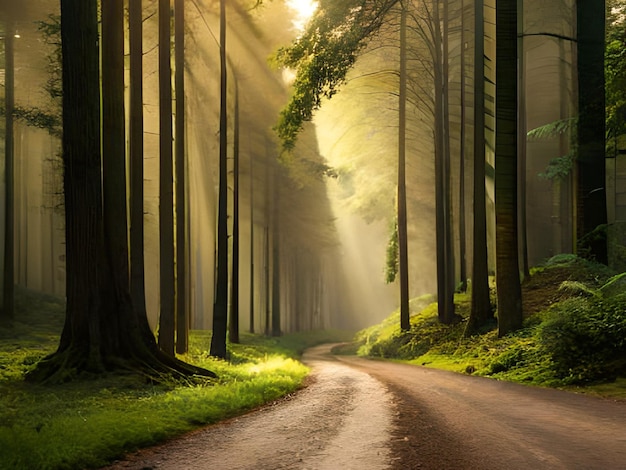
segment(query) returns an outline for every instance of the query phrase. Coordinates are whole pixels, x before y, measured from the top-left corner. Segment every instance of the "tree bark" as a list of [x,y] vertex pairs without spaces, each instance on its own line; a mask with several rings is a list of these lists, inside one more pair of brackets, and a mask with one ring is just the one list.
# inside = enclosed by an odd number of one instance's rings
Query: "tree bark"
[[187,304],[187,270],[188,266],[186,252],[186,234],[187,230],[186,207],[186,186],[185,175],[186,171],[185,116],[185,78],[184,74],[185,66],[184,62],[185,38],[184,34],[185,18],[184,0],[175,0],[175,90],[176,96],[175,119],[175,152],[176,164],[175,168],[176,178],[176,244],[175,264],[176,268],[176,352],[181,355],[188,351],[189,319]]
[[401,0],[400,48],[399,121],[398,150],[398,186],[397,202],[399,279],[400,287],[400,326],[403,331],[408,331],[410,327],[408,259],[406,181],[406,112],[407,90],[407,59],[406,20],[407,14],[406,5]]
[[473,229],[471,307],[469,320],[464,335],[472,335],[489,322],[493,317],[490,299],[488,279],[488,262],[486,216],[485,145],[485,87],[484,64],[484,0],[475,0],[474,83],[474,133],[473,196]]
[[102,150],[104,237],[112,277],[115,296],[119,301],[129,293],[128,234],[126,211],[126,157],[124,95],[124,0],[108,0],[102,4],[102,72],[102,127],[103,131]]
[[496,142],[495,173],[496,247],[496,275],[498,306],[498,335],[503,336],[522,327],[522,305],[519,264],[517,202],[517,110],[517,102],[518,97],[517,84],[517,0],[496,0]]
[[15,261],[14,254],[14,146],[14,75],[15,71],[14,64],[14,31],[13,22],[9,19],[6,26],[5,37],[5,138],[5,226],[3,280],[3,290],[2,307],[0,311],[0,321],[10,325],[14,318],[14,295],[15,285],[14,265]]
[[158,8],[159,22],[159,179],[159,234],[160,298],[160,307],[158,340],[160,348],[167,354],[173,356],[175,343],[175,277],[174,256],[173,183],[172,114],[171,57],[171,0],[159,0]]
[[[579,254],[607,264],[607,249],[606,232],[607,216],[606,201],[605,132],[605,94],[604,61],[605,35],[605,2],[577,1],[577,22],[578,96],[579,118],[577,127],[578,139],[578,232],[577,237]],[[597,228],[601,231],[593,233]]]
[[63,151],[66,240],[66,279],[67,313],[58,351],[40,362],[28,376],[29,380],[59,382],[69,380],[83,373],[96,374],[114,370],[140,371],[158,380],[161,374],[189,375],[194,374],[214,376],[211,372],[181,362],[167,356],[158,349],[145,315],[141,317],[132,307],[128,288],[123,292],[116,291],[116,277],[105,242],[100,141],[100,81],[97,0],[64,0],[61,4],[61,29],[63,56]]
[[129,6],[130,88],[129,110],[130,120],[129,124],[130,194],[130,291],[134,310],[141,316],[146,316],[145,291],[144,236],[144,180],[143,155],[144,151],[143,134],[144,130],[143,111],[143,75],[142,0],[131,0]]
[[220,131],[219,182],[218,209],[217,247],[217,271],[216,294],[213,311],[213,331],[210,350],[211,355],[220,358],[226,358],[227,352],[226,344],[228,312],[228,255],[227,174],[227,72],[226,49],[226,23],[225,0],[220,0]]
[[231,297],[229,329],[229,339],[231,343],[239,343],[239,272],[240,244],[239,221],[239,143],[239,95],[237,82],[235,79],[235,97],[234,120],[233,149],[233,238]]

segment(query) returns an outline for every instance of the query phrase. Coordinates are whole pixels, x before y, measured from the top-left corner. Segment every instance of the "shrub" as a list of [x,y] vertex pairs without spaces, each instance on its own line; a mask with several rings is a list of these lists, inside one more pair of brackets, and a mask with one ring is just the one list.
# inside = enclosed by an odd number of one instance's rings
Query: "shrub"
[[600,299],[573,298],[559,303],[547,312],[545,321],[539,326],[539,339],[542,350],[551,357],[556,373],[561,377],[573,383],[579,383],[609,379],[613,379],[621,372],[626,371],[626,316],[625,312],[626,302],[620,298]]

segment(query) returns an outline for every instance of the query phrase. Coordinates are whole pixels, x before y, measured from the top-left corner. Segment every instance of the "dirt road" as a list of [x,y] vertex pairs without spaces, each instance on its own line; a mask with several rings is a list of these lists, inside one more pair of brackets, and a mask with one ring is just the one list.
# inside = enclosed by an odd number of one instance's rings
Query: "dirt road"
[[302,470],[455,469],[505,470],[530,469],[594,469],[613,470],[626,469],[626,404],[552,390],[540,389],[406,365],[329,355],[327,346],[310,349],[303,359],[313,368],[313,379],[309,386],[289,399],[244,416],[191,434],[162,446],[142,451],[115,465],[111,469],[237,469],[256,470],[285,469]]

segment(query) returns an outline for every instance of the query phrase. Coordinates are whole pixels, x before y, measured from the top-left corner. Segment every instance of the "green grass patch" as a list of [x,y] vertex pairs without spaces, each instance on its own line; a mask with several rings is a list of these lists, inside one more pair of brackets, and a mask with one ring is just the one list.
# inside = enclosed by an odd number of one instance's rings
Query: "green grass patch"
[[495,321],[481,333],[468,338],[463,335],[469,314],[470,298],[465,294],[455,294],[455,311],[461,318],[461,322],[451,325],[440,324],[437,319],[437,304],[433,302],[411,312],[411,329],[403,333],[399,327],[399,313],[395,312],[382,322],[358,333],[353,344],[345,348],[363,356],[396,359],[419,365],[452,371],[541,386],[572,388],[576,390],[625,398],[626,356],[626,296],[621,288],[625,275],[615,275],[607,267],[569,255],[558,255],[532,271],[531,278],[524,283],[523,296],[526,318],[522,329],[503,338],[497,336]]
[[308,372],[307,368],[297,360],[304,348],[324,342],[336,342],[348,339],[351,335],[343,332],[321,331],[271,338],[246,334],[241,334],[241,344],[229,344],[230,361],[218,360],[209,356],[210,332],[191,331],[189,353],[181,359],[217,372],[220,380],[211,384],[198,385],[177,383],[151,384],[134,375],[114,375],[59,385],[38,386],[22,381],[23,375],[39,360],[56,349],[64,317],[64,306],[62,300],[21,291],[16,320],[11,328],[0,328],[0,468],[23,469],[61,469],[94,468],[104,465],[130,451],[162,441],[198,427],[234,416],[277,399],[298,389]]

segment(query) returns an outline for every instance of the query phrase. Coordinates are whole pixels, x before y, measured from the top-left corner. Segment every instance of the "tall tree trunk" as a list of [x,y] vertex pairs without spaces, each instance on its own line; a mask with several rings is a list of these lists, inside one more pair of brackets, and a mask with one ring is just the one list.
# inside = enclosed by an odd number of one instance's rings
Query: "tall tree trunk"
[[159,0],[159,128],[160,141],[159,195],[160,285],[160,302],[159,333],[158,340],[160,348],[169,355],[174,355],[175,339],[175,277],[174,254],[174,202],[173,198],[172,101],[171,72],[171,0]]
[[466,185],[465,178],[465,165],[466,117],[466,85],[465,81],[466,63],[465,55],[466,51],[465,18],[465,1],[461,0],[461,44],[460,67],[460,139],[459,154],[459,269],[461,286],[461,290],[465,292],[467,288],[467,266],[466,243],[466,226],[465,207],[466,207],[465,192]]
[[141,370],[143,375],[164,373],[215,375],[210,372],[181,362],[169,357],[159,350],[145,316],[139,316],[132,306],[128,289],[120,294],[113,288],[116,281],[105,240],[101,163],[100,118],[100,82],[97,0],[62,0],[61,5],[61,24],[63,77],[63,146],[66,246],[66,280],[67,312],[59,346],[55,353],[39,363],[27,377],[34,381],[66,381],[85,371],[91,374],[112,370]]
[[264,332],[265,336],[270,336],[271,332],[271,291],[270,268],[270,237],[269,222],[265,227],[264,250],[264,266],[265,288],[265,325]]
[[518,13],[518,38],[517,42],[518,58],[518,101],[519,105],[518,120],[518,135],[519,175],[518,179],[519,183],[519,221],[520,253],[521,271],[524,279],[530,278],[530,270],[528,256],[527,223],[526,171],[527,167],[527,147],[526,142],[527,138],[526,113],[526,99],[525,92],[526,74],[524,40],[524,1],[518,1],[517,9]]
[[592,232],[603,227],[607,222],[606,196],[605,135],[605,88],[604,80],[605,16],[605,1],[577,1],[577,26],[578,92],[578,105],[579,111],[578,132],[578,249],[580,254],[594,259],[602,263],[607,264],[607,252],[606,229],[594,234]]
[[249,314],[249,329],[250,333],[255,333],[255,329],[254,325],[255,321],[255,273],[254,269],[255,267],[254,256],[255,252],[254,245],[254,181],[254,164],[253,153],[250,151],[249,166],[250,164],[249,175],[249,183],[250,217],[250,291]]
[[239,272],[240,244],[239,221],[239,134],[239,95],[237,82],[235,79],[235,97],[234,120],[233,147],[233,209],[233,239],[231,297],[230,313],[229,332],[229,339],[231,343],[239,343]]
[[6,24],[5,41],[5,225],[2,308],[0,310],[0,322],[11,324],[14,318],[14,259],[14,165],[14,71],[14,30],[13,23],[10,19]]
[[133,307],[139,316],[146,316],[145,291],[144,236],[144,182],[143,155],[144,151],[143,134],[144,130],[143,111],[143,73],[142,0],[131,0],[129,6],[130,86],[129,114],[130,118],[129,128],[130,176],[130,235],[129,239],[130,247],[130,290]]
[[437,285],[438,313],[439,321],[443,323],[451,323],[454,318],[454,306],[450,267],[452,259],[450,230],[451,226],[449,175],[449,147],[446,132],[447,127],[445,107],[446,101],[444,97],[447,91],[443,52],[443,39],[440,20],[440,0],[433,0],[434,60],[435,94],[435,181],[437,252]]
[[282,256],[281,249],[281,237],[280,233],[281,227],[281,205],[279,185],[273,184],[273,215],[272,219],[273,225],[272,230],[273,234],[272,239],[272,300],[271,327],[271,336],[279,336],[282,334],[281,315],[281,260]]
[[116,298],[122,299],[129,291],[128,238],[126,208],[126,172],[124,90],[124,0],[108,0],[102,4],[102,107],[102,125],[104,139],[102,139],[103,163],[102,167],[103,179],[104,235]]
[[400,49],[399,104],[398,183],[397,207],[399,266],[400,298],[400,328],[407,332],[410,328],[409,292],[408,267],[407,213],[406,198],[406,112],[407,90],[407,59],[406,20],[407,12],[406,5],[401,1]]
[[455,289],[454,239],[453,218],[451,175],[450,123],[449,98],[449,1],[443,1],[442,54],[441,58],[442,68],[441,84],[442,88],[442,103],[443,157],[444,207],[445,218],[444,222],[445,244],[446,294],[445,315],[444,322],[449,324],[455,321],[454,293]]
[[226,23],[225,0],[220,0],[220,123],[219,136],[220,140],[219,173],[218,216],[217,241],[217,272],[216,295],[213,312],[213,331],[210,350],[211,355],[220,358],[226,358],[227,352],[226,344],[228,311],[228,251],[227,178],[227,72],[226,49]]
[[184,0],[175,0],[175,97],[175,133],[176,183],[175,187],[176,193],[176,310],[176,353],[181,354],[186,353],[188,349],[189,317],[187,308],[186,285],[188,263],[186,255],[186,236],[187,230],[186,207],[186,184],[185,180],[186,164],[185,154],[186,150],[185,139],[185,78],[184,74],[185,66],[184,62],[185,38],[184,34],[185,18]]
[[517,101],[518,97],[517,84],[517,0],[496,0],[496,147],[495,174],[496,248],[496,276],[498,303],[498,335],[503,336],[522,326],[522,304],[519,265],[517,202]]
[[491,308],[488,279],[488,262],[486,216],[485,145],[485,90],[484,61],[484,0],[475,0],[474,82],[474,139],[473,214],[473,235],[471,291],[471,306],[470,315],[465,333],[468,336],[476,332],[494,317]]

